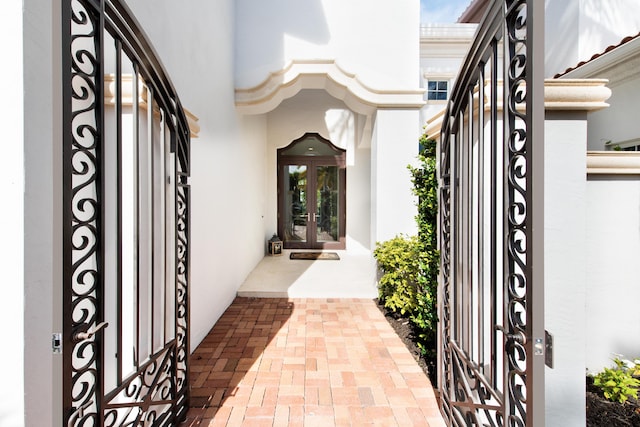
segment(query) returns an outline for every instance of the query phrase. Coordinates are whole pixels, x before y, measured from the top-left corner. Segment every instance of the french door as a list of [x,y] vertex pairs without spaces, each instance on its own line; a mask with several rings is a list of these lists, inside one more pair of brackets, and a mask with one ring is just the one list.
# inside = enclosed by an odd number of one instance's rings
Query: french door
[[284,243],[284,248],[315,249],[343,249],[345,245],[345,205],[346,171],[344,163],[344,152],[316,134],[309,134],[278,152],[279,211],[278,216],[278,232]]

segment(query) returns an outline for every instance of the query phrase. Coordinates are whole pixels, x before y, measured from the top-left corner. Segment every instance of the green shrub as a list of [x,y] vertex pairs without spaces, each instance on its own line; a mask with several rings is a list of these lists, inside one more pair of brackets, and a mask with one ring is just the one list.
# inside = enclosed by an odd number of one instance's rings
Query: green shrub
[[385,242],[377,243],[374,253],[379,268],[383,273],[379,280],[378,290],[380,299],[386,307],[395,312],[405,315],[413,312],[417,304],[416,297],[418,290],[419,261],[418,256],[418,237],[408,237],[400,235]]
[[428,360],[434,362],[436,357],[435,345],[436,341],[437,326],[436,293],[422,292],[417,293],[417,303],[416,308],[410,317],[414,330],[414,334],[417,346],[420,348],[422,355],[427,357]]
[[631,397],[637,400],[638,396],[638,389],[640,386],[640,381],[632,375],[640,371],[640,364],[638,360],[631,366],[618,358],[614,358],[615,367],[611,368],[604,368],[604,370],[593,377],[594,385],[601,389],[605,397],[609,400],[624,403]]
[[437,245],[438,201],[438,187],[436,161],[436,142],[423,133],[420,139],[421,152],[418,157],[420,163],[419,167],[409,166],[413,185],[413,193],[417,196],[418,204],[418,211],[416,221],[418,226],[419,254],[418,258],[420,272],[418,293],[415,310],[411,314],[410,318],[414,326],[417,343],[424,355],[428,355],[430,359],[435,359],[435,345],[437,330],[437,283],[440,260],[440,256]]

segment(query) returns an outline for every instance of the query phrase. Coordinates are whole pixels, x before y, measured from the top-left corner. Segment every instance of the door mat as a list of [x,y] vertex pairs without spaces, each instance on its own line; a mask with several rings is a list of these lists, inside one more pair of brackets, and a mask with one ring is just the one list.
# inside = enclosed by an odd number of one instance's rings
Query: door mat
[[339,255],[335,252],[290,252],[290,259],[305,260],[340,260]]

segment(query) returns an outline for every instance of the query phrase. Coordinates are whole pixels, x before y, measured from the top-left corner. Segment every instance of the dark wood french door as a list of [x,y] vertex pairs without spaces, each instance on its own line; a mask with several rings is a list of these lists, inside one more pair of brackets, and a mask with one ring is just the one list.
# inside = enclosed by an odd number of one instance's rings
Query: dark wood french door
[[346,197],[346,170],[344,160],[344,152],[316,134],[307,134],[285,148],[278,151],[278,232],[284,243],[284,248],[313,249],[345,249]]

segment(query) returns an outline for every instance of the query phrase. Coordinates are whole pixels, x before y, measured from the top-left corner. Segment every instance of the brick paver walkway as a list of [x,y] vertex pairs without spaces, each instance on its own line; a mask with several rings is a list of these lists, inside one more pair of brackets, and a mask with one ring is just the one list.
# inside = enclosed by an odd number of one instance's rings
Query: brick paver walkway
[[431,384],[372,300],[346,299],[271,299],[237,298],[224,314],[191,357],[191,408],[182,427],[207,426],[385,426],[443,426]]

